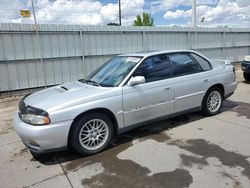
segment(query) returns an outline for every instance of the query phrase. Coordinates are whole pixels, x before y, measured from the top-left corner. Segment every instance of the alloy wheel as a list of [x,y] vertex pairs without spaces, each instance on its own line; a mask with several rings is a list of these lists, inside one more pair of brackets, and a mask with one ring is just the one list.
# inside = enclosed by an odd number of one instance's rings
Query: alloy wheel
[[82,147],[88,150],[94,150],[98,149],[103,146],[106,141],[107,141],[109,134],[108,126],[103,120],[99,119],[92,119],[84,124],[81,129],[79,133],[79,141]]
[[213,113],[214,112],[215,112],[220,108],[222,100],[221,95],[219,91],[214,90],[214,91],[211,92],[208,97],[207,102],[207,106],[209,111]]

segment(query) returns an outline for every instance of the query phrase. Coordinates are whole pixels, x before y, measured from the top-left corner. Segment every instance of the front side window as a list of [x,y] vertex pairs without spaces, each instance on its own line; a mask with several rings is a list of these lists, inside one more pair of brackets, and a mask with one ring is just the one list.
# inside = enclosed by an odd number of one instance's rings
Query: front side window
[[135,57],[121,56],[117,56],[111,59],[102,66],[85,78],[87,79],[85,80],[96,83],[101,86],[108,87],[113,87],[118,86],[127,75],[135,66],[141,59],[141,57]]
[[176,54],[171,54],[170,53],[169,58],[172,64],[173,71],[173,75],[175,76],[179,76],[184,75],[191,74],[203,71],[200,65],[194,60],[193,59],[189,54],[181,53],[174,53]]
[[162,54],[154,56],[153,56],[146,59],[142,63],[137,69],[134,73],[133,76],[144,76],[146,81],[146,82],[150,82],[164,79],[168,78],[171,76],[172,76],[171,66],[168,58],[166,54]]

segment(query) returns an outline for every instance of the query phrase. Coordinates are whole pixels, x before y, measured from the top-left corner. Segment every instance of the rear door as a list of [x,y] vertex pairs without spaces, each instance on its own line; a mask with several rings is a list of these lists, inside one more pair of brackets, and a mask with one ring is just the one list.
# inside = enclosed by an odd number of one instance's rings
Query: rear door
[[[175,91],[175,112],[179,112],[184,111],[201,106],[203,98],[210,84],[210,74],[211,66],[208,62],[204,62],[198,63],[198,58],[202,58],[200,61],[204,59],[198,55],[191,53],[173,53],[168,55],[173,69],[173,87]],[[205,65],[200,64],[204,63]]]
[[124,122],[126,126],[137,124],[142,122],[160,117],[174,112],[174,92],[171,81],[172,73],[170,63],[168,58],[166,54],[163,54],[151,57],[144,60],[134,73],[133,76],[145,76],[146,83],[133,86],[129,86],[127,85],[123,86],[123,102]]

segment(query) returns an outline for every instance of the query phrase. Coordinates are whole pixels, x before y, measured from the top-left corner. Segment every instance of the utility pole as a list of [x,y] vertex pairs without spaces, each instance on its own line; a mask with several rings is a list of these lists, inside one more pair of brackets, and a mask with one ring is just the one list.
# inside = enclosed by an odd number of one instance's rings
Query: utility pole
[[192,5],[192,25],[195,29],[196,27],[196,0],[193,0]]
[[43,53],[41,45],[41,42],[39,36],[38,29],[38,25],[37,23],[35,10],[33,0],[31,0],[32,10],[35,24],[35,28],[37,40],[38,46],[40,53],[40,61],[43,67],[44,79],[45,89],[47,86],[47,80],[46,76],[47,76],[45,69],[45,65],[43,61],[42,55]]
[[38,31],[37,23],[35,10],[33,0],[31,0],[32,7],[33,15],[35,23],[36,31]]
[[119,0],[119,24],[121,27],[121,0]]

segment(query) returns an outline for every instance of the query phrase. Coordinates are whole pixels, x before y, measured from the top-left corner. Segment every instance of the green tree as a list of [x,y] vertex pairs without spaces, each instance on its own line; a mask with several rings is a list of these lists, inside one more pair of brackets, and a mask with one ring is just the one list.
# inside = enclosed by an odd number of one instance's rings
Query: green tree
[[142,16],[138,15],[137,16],[135,20],[134,21],[133,26],[154,26],[154,20],[149,13],[143,12]]

